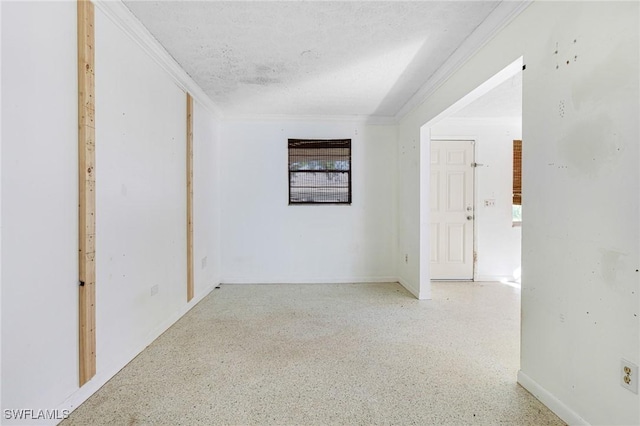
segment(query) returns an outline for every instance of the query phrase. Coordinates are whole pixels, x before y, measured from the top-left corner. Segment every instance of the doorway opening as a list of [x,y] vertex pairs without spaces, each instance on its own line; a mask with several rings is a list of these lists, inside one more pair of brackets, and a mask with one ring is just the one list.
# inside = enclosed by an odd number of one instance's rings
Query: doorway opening
[[[513,167],[513,140],[522,140],[522,74],[523,58],[519,58],[443,112],[421,127],[421,187],[430,189],[421,193],[421,249],[423,253],[421,261],[421,288],[430,294],[431,280],[449,280],[500,281],[517,285],[520,278],[521,227],[514,226],[512,201],[514,189],[512,185]],[[466,155],[464,168],[458,171],[453,164],[449,168],[446,164],[448,150],[456,151],[459,144],[471,144],[471,150]],[[454,160],[463,154],[452,153],[449,160]],[[470,184],[462,185],[466,174]]]

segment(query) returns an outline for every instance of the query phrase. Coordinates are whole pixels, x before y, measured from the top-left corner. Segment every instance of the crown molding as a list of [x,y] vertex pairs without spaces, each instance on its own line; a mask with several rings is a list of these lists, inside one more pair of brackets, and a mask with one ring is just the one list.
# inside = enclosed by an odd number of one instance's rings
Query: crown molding
[[221,111],[198,85],[166,50],[127,7],[121,0],[92,0],[93,4],[102,12],[117,26],[121,29],[149,55],[162,69],[166,71],[169,75],[180,88],[191,95],[196,101],[202,105],[216,118],[220,119],[223,115]]
[[226,114],[224,118],[224,122],[255,121],[298,121],[321,122],[344,122],[361,123],[369,125],[392,125],[397,124],[396,118],[392,116],[346,115],[298,115],[276,114]]
[[522,118],[520,117],[461,117],[449,116],[438,122],[436,125],[458,125],[463,126],[467,125],[470,126],[499,126],[503,125],[510,126],[521,126]]
[[403,106],[394,117],[398,123],[402,118],[424,102],[453,74],[476,53],[483,47],[500,31],[531,4],[534,0],[511,1],[503,0],[491,13],[454,52],[447,60]]

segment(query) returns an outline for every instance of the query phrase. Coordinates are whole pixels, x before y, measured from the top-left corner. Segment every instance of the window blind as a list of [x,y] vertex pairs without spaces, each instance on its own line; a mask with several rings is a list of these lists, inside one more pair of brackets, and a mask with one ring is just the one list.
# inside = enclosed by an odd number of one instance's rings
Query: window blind
[[513,205],[521,205],[522,199],[522,140],[513,140]]
[[289,204],[350,204],[352,199],[351,184],[351,139],[331,140],[312,140],[288,139],[289,190]]

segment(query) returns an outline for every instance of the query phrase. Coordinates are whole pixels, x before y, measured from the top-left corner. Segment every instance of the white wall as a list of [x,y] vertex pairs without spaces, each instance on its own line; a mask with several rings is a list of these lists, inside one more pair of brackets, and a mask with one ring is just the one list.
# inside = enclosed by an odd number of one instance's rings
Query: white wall
[[[97,351],[98,370],[103,371],[126,362],[137,346],[160,326],[168,313],[177,312],[186,299],[186,145],[186,96],[152,60],[117,27],[98,10],[96,14],[96,172],[97,216],[96,220],[97,304]],[[151,287],[158,285],[158,294],[151,297]]]
[[76,10],[75,3],[2,2],[2,233],[2,402],[2,409],[17,408],[54,408],[78,388],[78,234],[77,109],[77,79]]
[[211,113],[194,99],[194,152],[193,156],[194,188],[193,206],[194,222],[194,294],[198,295],[207,292],[212,286],[221,283],[221,253],[220,244],[221,240],[220,167],[219,160],[220,140],[219,136],[220,124],[211,118]]
[[[512,145],[514,139],[522,139],[521,120],[502,120],[467,118],[447,118],[437,123],[431,130],[431,140],[452,138],[475,140],[475,162],[482,164],[475,169],[475,222],[477,262],[474,273],[476,281],[484,281],[506,279],[514,280],[514,271],[521,266],[521,227],[512,227]],[[484,200],[494,200],[496,205],[488,207],[484,205]]]
[[[400,147],[411,147],[420,136],[420,127],[521,55],[527,68],[523,74],[523,209],[526,213],[522,231],[523,248],[521,369],[518,381],[569,422],[599,424],[636,424],[640,422],[640,399],[620,386],[619,366],[621,357],[638,364],[640,346],[638,273],[639,209],[638,140],[639,92],[639,4],[634,2],[535,2],[463,66],[423,104],[403,119],[399,129]],[[399,230],[400,251],[409,250],[415,257],[421,208],[416,198],[420,192],[421,169],[415,166],[414,156],[400,156],[400,182],[411,187],[399,193],[399,215],[404,218]],[[415,263],[403,273],[415,281],[423,271]]]
[[[204,107],[196,102],[194,117],[194,148],[195,296],[191,303],[186,302],[186,93],[135,43],[96,8],[96,83],[97,295],[97,375],[83,387],[78,389],[78,285],[77,81],[76,2],[2,2],[2,189],[3,197],[2,210],[2,409],[11,409],[71,409],[85,400],[147,345],[220,282],[218,140],[217,123]],[[151,296],[151,287],[158,285],[158,294]],[[206,256],[208,261],[203,269],[201,259]]]
[[[2,187],[1,183],[2,169],[2,135],[0,130],[0,260],[2,259],[2,243],[1,245],[2,237]],[[0,383],[2,383],[2,346],[1,331],[0,332]],[[0,310],[2,306],[2,262],[0,261]],[[2,55],[0,55],[0,101],[2,98],[2,82],[1,84],[2,76]],[[0,2],[0,25],[2,22],[2,5]],[[2,47],[2,32],[0,29],[0,51]],[[2,387],[0,384],[0,405],[1,407],[2,395]],[[2,328],[2,316],[0,313],[0,331]],[[0,114],[0,129],[2,128],[2,114]],[[0,111],[2,110],[2,106],[0,103]]]
[[420,215],[421,207],[421,173],[428,175],[426,171],[420,169],[421,156],[429,150],[420,150],[420,127],[422,123],[418,121],[411,125],[404,121],[405,126],[399,126],[398,137],[397,213],[398,217],[397,226],[398,239],[397,248],[398,252],[397,263],[398,281],[417,297],[424,299],[430,297],[430,288],[426,286],[421,286],[420,274],[426,274],[428,280],[428,270],[421,269],[421,263],[428,263],[429,256],[428,247],[422,248],[421,243],[428,245],[428,236],[421,239],[421,232],[426,232],[430,227],[428,222],[422,223]]
[[[395,213],[396,135],[394,126],[381,126],[350,122],[254,121],[225,123],[221,130],[222,147],[222,241],[223,281],[229,283],[252,283],[291,282],[295,283],[328,282],[395,281]],[[288,206],[287,142],[288,138],[352,138],[352,177],[353,205]]]

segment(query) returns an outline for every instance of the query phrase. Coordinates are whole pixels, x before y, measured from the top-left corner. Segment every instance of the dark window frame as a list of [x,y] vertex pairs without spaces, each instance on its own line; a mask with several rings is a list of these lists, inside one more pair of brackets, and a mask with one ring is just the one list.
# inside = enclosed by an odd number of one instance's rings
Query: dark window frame
[[[352,205],[352,150],[351,139],[288,139],[288,167],[289,205]],[[294,177],[304,173],[327,174],[325,179],[314,179],[312,186],[302,186],[292,185]],[[335,179],[336,175],[346,175],[346,185],[328,186],[327,182]],[[296,188],[308,188],[307,196],[312,198],[300,200],[294,193]],[[313,169],[300,168],[298,160],[302,157],[306,159],[307,163],[314,163]],[[343,201],[336,199],[344,196],[344,189],[347,190],[347,199]],[[347,150],[347,152],[338,154],[339,150]],[[335,193],[331,193],[331,189],[335,189]],[[301,151],[308,151],[302,155]]]

